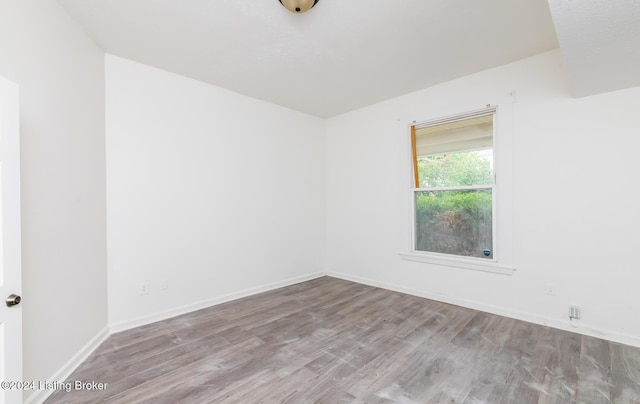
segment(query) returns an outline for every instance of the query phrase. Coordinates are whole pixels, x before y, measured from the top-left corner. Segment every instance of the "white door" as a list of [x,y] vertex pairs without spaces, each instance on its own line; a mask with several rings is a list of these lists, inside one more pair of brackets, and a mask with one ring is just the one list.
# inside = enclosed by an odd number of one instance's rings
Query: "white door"
[[0,380],[3,384],[0,390],[0,404],[22,403],[22,386],[17,382],[22,382],[22,307],[19,303],[21,290],[20,192],[19,125],[19,99],[18,86],[0,76]]

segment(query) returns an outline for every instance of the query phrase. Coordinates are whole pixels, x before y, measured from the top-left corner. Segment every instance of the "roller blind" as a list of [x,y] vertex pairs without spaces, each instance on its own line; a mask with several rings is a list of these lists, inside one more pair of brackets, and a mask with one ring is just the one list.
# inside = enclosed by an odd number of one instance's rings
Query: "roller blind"
[[469,150],[488,148],[493,147],[493,121],[494,109],[487,109],[479,112],[471,113],[451,119],[443,119],[420,125],[415,125],[415,151],[416,157],[429,155],[451,153]]

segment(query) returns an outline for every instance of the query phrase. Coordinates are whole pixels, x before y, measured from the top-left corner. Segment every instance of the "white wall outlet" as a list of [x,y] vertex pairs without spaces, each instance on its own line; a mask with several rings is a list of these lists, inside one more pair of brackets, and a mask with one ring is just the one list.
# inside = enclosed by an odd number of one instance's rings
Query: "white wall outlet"
[[581,308],[578,306],[569,306],[569,318],[572,319],[576,319],[576,320],[581,318]]
[[557,290],[556,285],[551,283],[550,282],[547,286],[546,290],[546,294],[550,296],[556,296]]
[[140,288],[139,290],[141,295],[145,295],[149,293],[149,284],[148,282],[144,282],[140,284]]
[[169,281],[165,279],[161,283],[161,290],[168,290],[169,286]]

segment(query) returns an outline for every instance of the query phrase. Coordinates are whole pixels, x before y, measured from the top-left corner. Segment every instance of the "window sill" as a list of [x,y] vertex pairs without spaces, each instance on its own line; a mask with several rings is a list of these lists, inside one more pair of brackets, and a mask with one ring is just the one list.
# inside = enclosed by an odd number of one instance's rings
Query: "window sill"
[[415,261],[437,265],[492,273],[511,276],[517,270],[514,268],[501,265],[497,261],[481,262],[474,260],[461,258],[434,256],[434,255],[412,252],[410,253],[399,253],[399,256],[404,260]]

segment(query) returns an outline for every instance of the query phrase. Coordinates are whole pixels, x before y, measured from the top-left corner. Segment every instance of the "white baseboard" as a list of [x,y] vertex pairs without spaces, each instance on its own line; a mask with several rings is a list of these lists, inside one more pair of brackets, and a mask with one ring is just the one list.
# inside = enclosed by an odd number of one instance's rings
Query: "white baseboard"
[[636,336],[603,330],[596,327],[592,327],[581,325],[575,328],[570,325],[568,321],[566,323],[559,320],[546,318],[535,314],[513,310],[505,307],[490,305],[471,300],[458,298],[445,295],[408,288],[371,279],[347,274],[328,271],[325,275],[358,283],[385,289],[442,302],[502,316],[559,329],[580,334],[603,339],[631,346],[640,347],[640,339]]
[[193,303],[135,318],[110,324],[109,329],[110,333],[115,333],[177,316],[223,303],[260,293],[325,276],[324,272],[318,272],[271,283],[256,287]]
[[[69,360],[56,372],[51,377],[46,380],[50,382],[64,382],[77,368],[83,362],[110,336],[109,331],[107,327],[105,327],[86,344]],[[32,390],[35,393],[25,398],[25,404],[41,404],[56,390]]]

